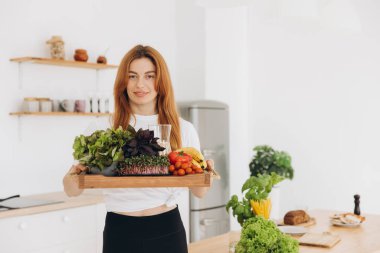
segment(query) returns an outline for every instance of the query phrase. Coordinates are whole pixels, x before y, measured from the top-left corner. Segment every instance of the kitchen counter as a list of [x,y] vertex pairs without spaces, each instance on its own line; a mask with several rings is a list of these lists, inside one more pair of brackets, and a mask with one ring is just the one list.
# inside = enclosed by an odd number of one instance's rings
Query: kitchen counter
[[95,204],[103,202],[103,197],[100,190],[85,190],[80,196],[76,197],[69,197],[63,192],[58,192],[42,194],[26,196],[22,196],[20,197],[34,199],[48,200],[59,201],[64,201],[59,203],[40,206],[24,208],[9,210],[0,212],[0,218],[6,218],[27,215],[40,213],[59,210],[78,207]]
[[230,242],[238,241],[240,237],[240,232],[236,231],[234,231],[218,236],[199,241],[191,243],[188,246],[189,253],[228,253],[229,251],[229,246]]
[[[300,253],[320,253],[324,252],[329,253],[371,253],[380,252],[380,215],[368,215],[364,214],[367,220],[358,227],[354,228],[337,227],[330,225],[329,216],[339,212],[324,210],[317,210],[313,211],[310,211],[310,216],[316,218],[316,224],[312,226],[308,227],[309,232],[321,233],[326,232],[340,236],[341,240],[340,242],[330,249],[307,246],[300,246]],[[239,232],[231,232],[226,234],[189,244],[189,253],[229,253],[228,249],[230,242],[237,241],[239,240]]]

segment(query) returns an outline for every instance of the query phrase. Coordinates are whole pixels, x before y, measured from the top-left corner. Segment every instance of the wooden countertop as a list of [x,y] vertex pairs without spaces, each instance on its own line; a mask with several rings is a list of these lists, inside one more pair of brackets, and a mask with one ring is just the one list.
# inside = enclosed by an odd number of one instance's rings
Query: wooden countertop
[[[313,232],[317,233],[328,232],[340,236],[341,241],[331,249],[327,249],[319,247],[304,246],[300,246],[300,252],[305,253],[380,253],[380,215],[369,215],[363,214],[367,220],[358,227],[354,228],[337,227],[330,225],[329,217],[334,214],[340,212],[323,210],[309,211],[311,217],[316,217],[316,224],[308,228],[309,232]],[[189,244],[189,253],[229,253],[228,249],[230,242],[237,241],[239,240],[239,232],[231,232],[226,234]]]
[[230,242],[238,241],[240,237],[240,232],[236,231],[231,231],[233,232],[228,233],[218,236],[199,241],[191,243],[188,245],[188,249],[189,253],[229,253],[229,246]]
[[64,201],[56,204],[52,204],[41,206],[24,208],[9,210],[0,212],[0,218],[7,218],[26,215],[34,214],[71,208],[102,203],[103,201],[103,197],[100,190],[85,190],[80,196],[76,197],[69,197],[63,192],[58,192],[42,194],[26,196],[20,196],[23,197],[33,199],[49,200],[58,201]]

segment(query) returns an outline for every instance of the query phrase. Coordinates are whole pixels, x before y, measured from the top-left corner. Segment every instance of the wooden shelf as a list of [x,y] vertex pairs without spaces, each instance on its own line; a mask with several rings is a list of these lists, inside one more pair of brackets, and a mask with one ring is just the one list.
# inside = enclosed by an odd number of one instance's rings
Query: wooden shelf
[[12,113],[8,113],[12,116],[110,116],[113,114],[109,113],[88,113],[70,112],[10,112]]
[[209,187],[211,183],[211,173],[205,173],[203,174],[199,174],[180,176],[124,176],[108,177],[101,175],[89,175],[83,174],[78,176],[79,178],[79,188],[85,189],[86,188],[130,188],[153,187]]
[[22,57],[20,58],[14,58],[10,59],[10,61],[17,62],[27,62],[39,64],[51,65],[67,67],[81,68],[98,69],[96,70],[105,69],[116,68],[119,66],[115,65],[104,64],[92,63],[75,61],[67,60],[61,60],[45,58],[31,57]]

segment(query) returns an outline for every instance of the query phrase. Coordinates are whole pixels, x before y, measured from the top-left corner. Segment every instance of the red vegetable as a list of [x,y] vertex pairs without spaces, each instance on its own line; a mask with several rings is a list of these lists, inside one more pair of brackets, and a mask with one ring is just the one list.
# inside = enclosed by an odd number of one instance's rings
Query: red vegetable
[[187,163],[185,162],[190,162],[192,161],[192,157],[189,155],[181,151],[182,152],[178,152],[174,151],[170,153],[169,153],[168,157],[170,161],[171,164],[176,164],[176,162]]

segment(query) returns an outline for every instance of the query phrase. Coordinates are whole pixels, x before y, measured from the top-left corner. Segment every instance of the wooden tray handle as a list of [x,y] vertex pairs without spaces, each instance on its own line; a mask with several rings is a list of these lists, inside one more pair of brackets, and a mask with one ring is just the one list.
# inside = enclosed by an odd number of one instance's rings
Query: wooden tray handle
[[214,169],[211,169],[210,172],[211,172],[211,176],[215,179],[220,180],[221,178],[220,174]]

